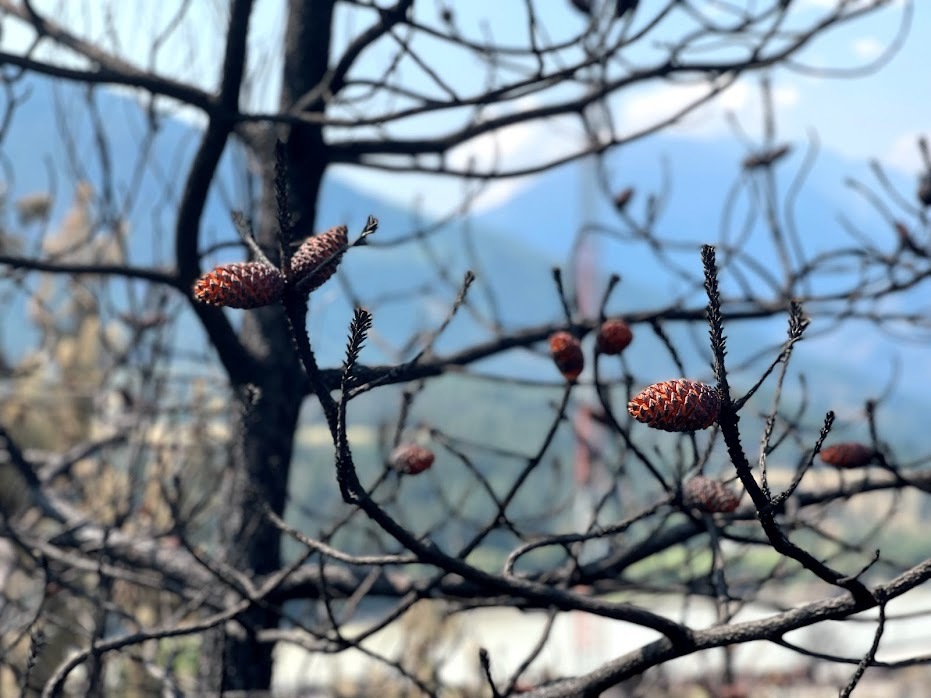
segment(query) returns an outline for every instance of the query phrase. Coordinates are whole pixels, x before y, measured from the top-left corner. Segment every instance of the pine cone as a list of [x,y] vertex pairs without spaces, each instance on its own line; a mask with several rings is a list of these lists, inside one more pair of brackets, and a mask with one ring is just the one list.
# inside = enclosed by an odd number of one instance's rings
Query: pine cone
[[868,465],[876,453],[871,447],[855,442],[847,442],[833,445],[823,449],[820,455],[823,462],[838,468],[855,468]]
[[309,293],[319,287],[331,277],[335,272],[348,243],[348,230],[346,226],[336,226],[323,233],[312,236],[305,240],[293,255],[291,261],[291,272],[294,283],[300,283],[305,292]]
[[435,457],[432,451],[416,444],[400,444],[392,453],[389,460],[392,467],[399,472],[404,474],[415,475],[429,469],[433,464]]
[[674,432],[688,432],[703,429],[713,424],[717,417],[720,406],[720,395],[715,387],[702,383],[684,379],[678,379],[653,384],[629,401],[628,411],[635,419],[657,429]]
[[212,305],[246,309],[260,307],[274,303],[281,298],[285,284],[282,274],[275,268],[267,264],[256,262],[236,263],[219,266],[204,275],[195,283],[193,291],[195,298],[201,302]]
[[575,381],[584,369],[584,357],[579,340],[569,332],[560,331],[550,335],[549,344],[552,357],[556,366],[566,379],[570,381]]
[[601,326],[597,335],[596,342],[597,349],[600,353],[608,355],[615,355],[620,353],[632,342],[633,336],[632,332],[628,324],[624,320],[618,319],[611,319],[604,322]]
[[698,509],[707,513],[731,513],[739,506],[740,496],[721,482],[704,476],[697,476],[690,479],[683,488],[683,503],[687,506]]

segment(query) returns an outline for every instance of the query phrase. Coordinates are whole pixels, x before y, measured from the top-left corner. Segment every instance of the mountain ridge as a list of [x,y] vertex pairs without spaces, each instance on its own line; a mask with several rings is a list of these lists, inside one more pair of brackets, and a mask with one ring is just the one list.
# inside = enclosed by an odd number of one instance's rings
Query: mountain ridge
[[[469,296],[486,309],[495,306],[505,329],[559,321],[561,312],[551,270],[557,264],[568,274],[565,250],[556,245],[582,224],[616,226],[619,218],[607,196],[581,197],[590,182],[581,163],[575,163],[546,173],[501,207],[442,225],[436,234],[401,247],[388,244],[422,222],[414,212],[355,190],[336,176],[326,177],[320,194],[319,229],[341,222],[359,231],[370,213],[382,222],[372,245],[350,250],[341,266],[342,281],[334,280],[313,295],[307,324],[324,365],[340,365],[352,306],[347,291],[365,286],[364,301],[383,296],[372,308],[379,342],[371,342],[363,359],[372,363],[409,358],[418,345],[403,346],[410,335],[426,336],[438,327],[452,307],[467,268],[479,273]],[[675,152],[673,193],[659,221],[659,231],[673,239],[691,234],[697,225],[716,216],[738,176],[742,151],[737,145],[669,137],[636,142],[606,160],[607,167],[618,188],[650,178],[662,182],[662,166],[655,152],[666,147]],[[179,182],[170,181],[166,173],[184,170],[196,147],[196,126],[163,117],[159,126],[164,148],[153,152],[153,175],[142,181],[130,211],[134,229],[130,239],[130,256],[137,265],[170,258],[174,210],[168,203]],[[7,189],[11,198],[40,189],[47,172],[42,154],[35,151],[43,128],[55,127],[53,105],[81,107],[87,103],[80,89],[52,88],[48,80],[21,109],[31,104],[36,110],[17,115],[3,149],[17,176]],[[622,245],[609,241],[598,250],[596,296],[612,271],[624,277],[610,309],[619,314],[645,307],[662,307],[682,292],[674,280],[658,278],[649,244]],[[133,155],[144,116],[127,96],[100,91],[94,100],[98,113],[112,116],[107,131],[114,165],[111,186],[116,195],[125,194],[136,164]],[[245,165],[232,149],[224,155],[204,216],[204,246],[237,240],[228,211],[244,201],[237,193],[250,191],[241,181]],[[826,350],[821,359],[806,364],[801,360],[819,340],[806,340],[795,353],[802,369],[835,385],[816,391],[823,395],[838,394],[848,402],[858,394],[877,395],[888,374],[843,365]],[[798,208],[806,229],[833,229],[835,213],[823,200],[831,180],[850,166],[826,155],[827,171],[815,170]],[[675,367],[661,343],[644,327],[624,357],[644,382],[668,378]],[[767,323],[728,325],[732,357],[755,351],[762,342],[776,345],[784,338],[785,317]],[[541,345],[536,352],[515,351],[493,363],[497,371],[523,377],[557,377]],[[463,309],[437,341],[436,350],[442,355],[492,334]],[[200,350],[208,344],[191,312],[182,305],[180,334],[186,350]],[[86,140],[78,138],[74,154],[84,158],[82,175],[94,181],[103,169]],[[797,152],[778,165],[780,187],[789,187],[803,154]],[[700,276],[697,241],[675,253],[675,260]],[[697,375],[710,375],[706,348],[687,354],[686,367]],[[52,166],[71,172],[66,149],[51,150]],[[687,328],[667,328],[679,345],[689,347],[695,343]],[[851,346],[863,343],[863,328],[856,327],[839,340]],[[210,256],[203,264],[235,259],[244,252],[237,246],[233,251]],[[911,381],[901,395],[916,402],[921,381]],[[69,125],[77,131],[93,128],[93,123],[78,114]],[[879,345],[861,361],[875,365],[888,347]],[[646,192],[637,191],[628,210],[643,211]],[[53,221],[65,214],[67,197],[56,198]],[[421,291],[429,283],[441,290],[429,300]],[[705,303],[699,287],[691,298],[698,308]],[[29,337],[19,326],[15,336]]]

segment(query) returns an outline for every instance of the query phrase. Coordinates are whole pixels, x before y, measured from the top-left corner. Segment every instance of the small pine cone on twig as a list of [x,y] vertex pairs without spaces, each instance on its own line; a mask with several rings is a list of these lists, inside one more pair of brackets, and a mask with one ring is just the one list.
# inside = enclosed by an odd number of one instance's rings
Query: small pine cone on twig
[[875,453],[874,449],[866,445],[855,442],[845,442],[826,447],[821,452],[821,460],[825,463],[838,468],[856,468],[866,466],[873,460]]
[[195,298],[201,302],[217,306],[246,309],[255,308],[272,304],[280,299],[284,291],[285,283],[283,276],[275,267],[259,262],[224,264],[205,274],[195,282],[193,291]]
[[741,497],[722,482],[703,476],[697,476],[690,479],[683,488],[683,503],[687,506],[695,508],[707,513],[730,513],[737,509]]
[[579,340],[569,332],[560,331],[550,335],[549,342],[551,355],[556,366],[566,379],[570,381],[575,381],[584,369],[584,357]]
[[596,339],[596,345],[598,352],[608,355],[613,355],[620,354],[632,342],[633,336],[632,332],[628,324],[623,319],[608,319],[600,327]]
[[392,453],[389,459],[389,463],[394,469],[403,474],[414,475],[418,474],[430,468],[434,461],[435,457],[433,452],[426,448],[416,444],[406,443],[398,446]]
[[675,379],[654,384],[645,389],[629,402],[628,409],[631,416],[653,428],[673,432],[690,432],[706,428],[712,425],[717,418],[720,407],[720,395],[716,387],[685,379]]
[[291,275],[294,283],[299,285],[305,293],[309,293],[319,287],[334,275],[348,243],[348,230],[346,226],[336,226],[323,233],[309,237],[295,252],[291,260]]

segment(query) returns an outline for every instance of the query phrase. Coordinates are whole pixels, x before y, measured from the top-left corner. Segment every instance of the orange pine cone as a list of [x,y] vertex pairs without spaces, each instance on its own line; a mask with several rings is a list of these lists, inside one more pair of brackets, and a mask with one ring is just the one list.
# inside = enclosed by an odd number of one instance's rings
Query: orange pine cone
[[690,432],[706,428],[712,425],[717,418],[720,407],[720,395],[715,387],[702,383],[685,379],[677,379],[654,384],[645,389],[628,403],[628,411],[635,419],[657,429],[673,432]]
[[566,379],[570,381],[575,381],[584,369],[584,357],[579,340],[569,332],[560,331],[550,335],[549,344],[552,357],[556,366]]
[[820,455],[823,462],[839,468],[855,468],[864,466],[870,463],[875,454],[874,449],[866,445],[855,442],[846,442],[833,445],[823,449]]
[[721,482],[704,476],[697,476],[690,479],[683,489],[683,501],[686,506],[693,507],[708,513],[731,513],[739,506],[740,496]]
[[628,324],[624,320],[618,319],[611,319],[604,322],[599,329],[596,339],[596,346],[598,351],[603,354],[610,355],[615,355],[620,353],[632,342],[633,336],[632,332]]
[[418,474],[430,468],[434,461],[435,457],[433,452],[426,448],[415,444],[408,443],[399,445],[392,453],[389,459],[391,466],[400,473],[412,475]]
[[300,283],[305,292],[309,293],[319,287],[331,277],[335,272],[348,243],[348,230],[346,226],[336,226],[323,233],[312,236],[305,240],[294,254],[291,260],[291,273],[294,283]]
[[235,263],[219,266],[204,275],[196,281],[193,291],[195,298],[201,302],[211,305],[245,309],[256,308],[274,303],[281,298],[285,284],[282,274],[275,268],[266,264],[257,262]]

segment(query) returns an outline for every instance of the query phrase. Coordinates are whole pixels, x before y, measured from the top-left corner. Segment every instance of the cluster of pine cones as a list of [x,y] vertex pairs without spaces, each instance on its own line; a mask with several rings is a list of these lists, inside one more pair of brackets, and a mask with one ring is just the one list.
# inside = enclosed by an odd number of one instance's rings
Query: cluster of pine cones
[[288,285],[300,284],[303,291],[309,293],[319,287],[334,274],[347,246],[348,232],[346,226],[337,226],[324,233],[309,237],[298,249],[292,257],[287,274],[264,262],[233,263],[219,266],[199,278],[194,286],[194,295],[197,300],[210,305],[233,308],[248,309],[269,305],[281,300]]
[[[557,368],[568,381],[575,381],[584,369],[585,362],[582,347],[578,338],[569,332],[565,331],[557,331],[549,337],[550,353]],[[596,337],[596,349],[598,353],[609,355],[618,355],[633,341],[633,333],[628,324],[622,319],[609,319],[602,323]]]

